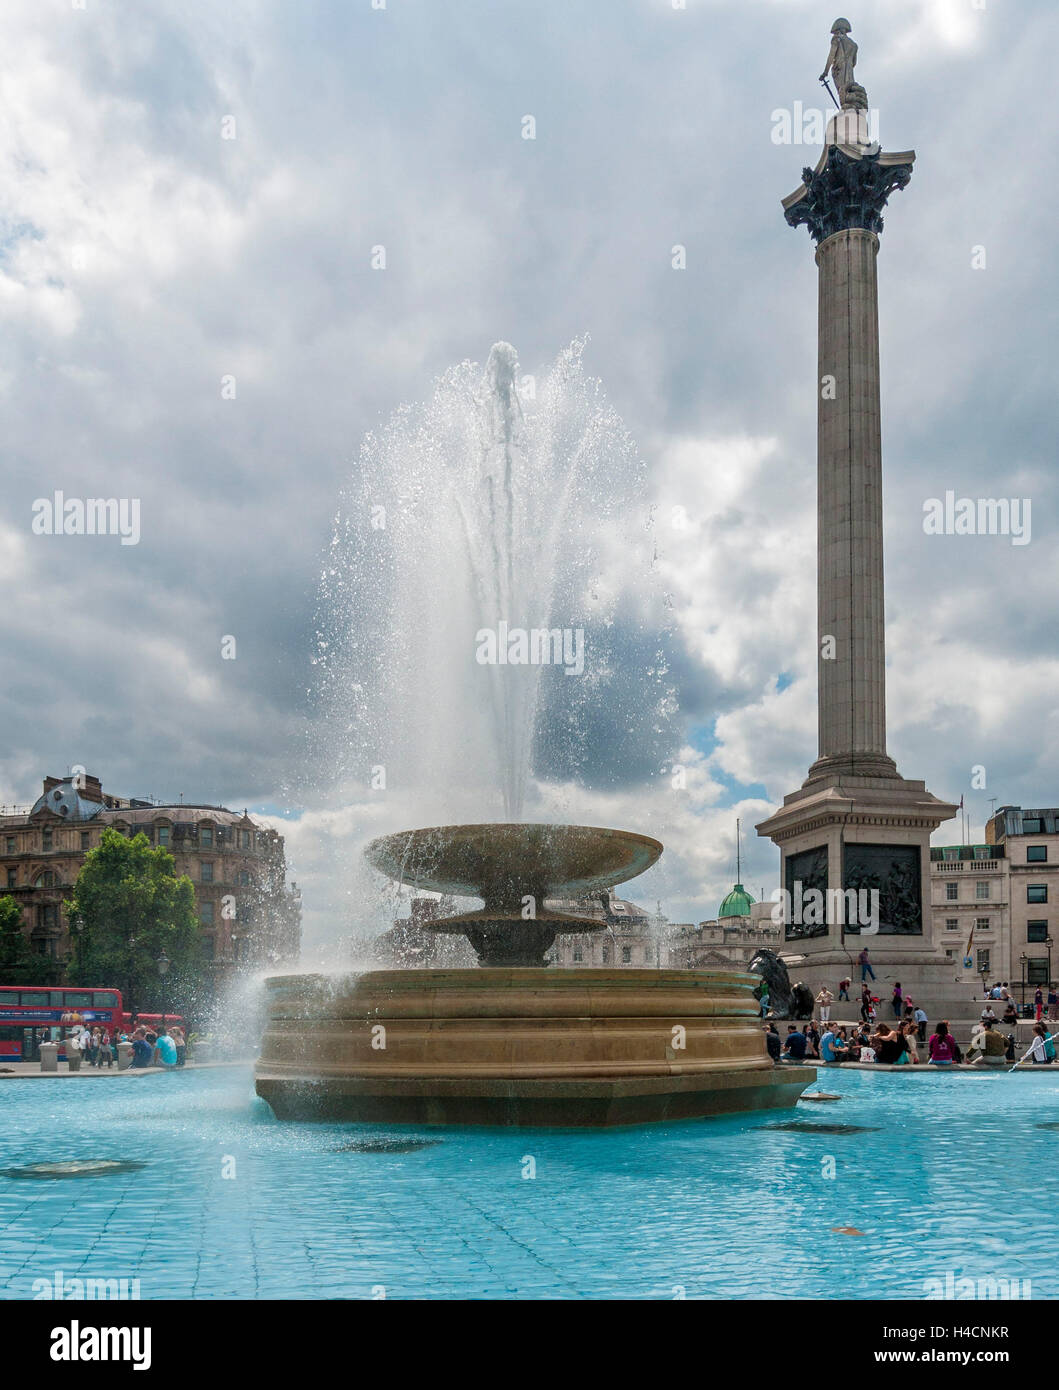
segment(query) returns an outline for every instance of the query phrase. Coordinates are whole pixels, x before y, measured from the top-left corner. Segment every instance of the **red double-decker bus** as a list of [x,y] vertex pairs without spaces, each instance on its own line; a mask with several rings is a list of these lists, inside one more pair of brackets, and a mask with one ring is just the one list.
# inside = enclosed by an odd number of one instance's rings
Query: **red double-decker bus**
[[[53,1041],[61,1043],[77,1024],[92,1027],[98,1024],[111,1034],[131,1026],[132,1016],[124,1012],[121,991],[112,988],[0,986],[0,1058],[15,1061],[38,1061],[41,1042]],[[176,1014],[152,1014],[138,1013],[136,1022],[158,1027],[164,1021],[167,1025],[184,1024],[183,1018]]]

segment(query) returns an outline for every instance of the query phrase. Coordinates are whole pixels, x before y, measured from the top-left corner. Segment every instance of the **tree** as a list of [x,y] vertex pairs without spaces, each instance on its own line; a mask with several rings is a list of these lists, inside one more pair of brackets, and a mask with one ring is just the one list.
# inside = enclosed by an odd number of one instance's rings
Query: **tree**
[[22,909],[14,897],[8,895],[0,898],[0,985],[49,985],[57,983],[61,973],[61,965],[50,957],[34,952],[23,933]]
[[[126,1010],[186,1013],[202,979],[203,966],[192,882],[186,875],[175,876],[175,860],[165,848],[152,848],[144,833],[128,838],[110,828],[103,830],[100,845],[87,853],[70,898],[64,905],[75,928],[75,954],[67,974],[72,984],[113,986],[123,989]],[[156,963],[163,952],[170,962],[170,971],[163,981]]]

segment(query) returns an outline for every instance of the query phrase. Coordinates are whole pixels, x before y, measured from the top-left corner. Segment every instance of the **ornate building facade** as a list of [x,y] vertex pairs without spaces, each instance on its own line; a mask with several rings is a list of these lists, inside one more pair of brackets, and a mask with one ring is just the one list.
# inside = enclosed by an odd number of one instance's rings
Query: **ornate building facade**
[[296,961],[300,947],[301,913],[297,884],[287,884],[283,836],[242,814],[218,806],[157,803],[105,794],[98,777],[82,774],[63,778],[45,777],[41,797],[26,811],[0,815],[0,894],[12,896],[22,909],[24,930],[34,950],[61,963],[71,957],[74,924],[68,920],[62,903],[70,894],[86,854],[99,844],[104,828],[130,836],[143,832],[153,846],[166,848],[175,859],[175,873],[188,875],[194,887],[203,951],[221,976],[231,970]]
[[773,903],[757,903],[741,884],[737,882],[722,902],[716,918],[693,925],[671,927],[668,938],[668,961],[670,968],[745,967],[760,948],[767,947],[779,952],[782,948],[782,927],[772,921]]

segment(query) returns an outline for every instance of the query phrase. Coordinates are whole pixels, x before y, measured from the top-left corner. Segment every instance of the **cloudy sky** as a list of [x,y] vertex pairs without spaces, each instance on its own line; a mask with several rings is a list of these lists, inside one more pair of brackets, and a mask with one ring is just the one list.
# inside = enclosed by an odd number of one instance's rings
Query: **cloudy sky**
[[[712,916],[734,873],[734,818],[750,827],[801,781],[815,754],[815,270],[807,231],[786,228],[779,204],[820,150],[778,141],[778,111],[817,110],[834,6],[799,0],[393,0],[230,0],[4,0],[0,89],[0,373],[3,489],[0,493],[0,802],[30,803],[44,777],[82,763],[116,793],[217,802],[282,817],[310,944],[356,928],[372,914],[356,848],[367,834],[415,823],[416,799],[380,797],[334,772],[312,664],[321,579],[339,501],[361,465],[361,440],[459,360],[483,361],[497,338],[517,344],[524,372],[540,372],[569,341],[587,335],[583,362],[631,433],[645,470],[654,577],[667,596],[669,669],[679,710],[674,751],[688,785],[589,747],[583,783],[537,787],[536,804],[575,818],[658,833],[668,852],[631,894],[684,921]],[[918,151],[912,185],[891,200],[880,256],[887,576],[889,745],[902,771],[970,809],[977,837],[992,798],[1034,805],[1059,802],[1059,558],[1055,544],[1056,155],[1051,103],[1059,14],[1052,0],[863,0],[850,17],[883,148]],[[923,501],[952,489],[958,496],[1031,498],[1033,541],[924,535]],[[33,534],[33,502],[54,493],[140,499],[141,540]],[[774,886],[779,852],[746,834],[743,877],[753,891]],[[635,609],[640,570],[630,565],[626,608]],[[630,508],[628,536],[643,535],[644,516]],[[237,659],[222,660],[223,636],[236,637]],[[973,766],[985,766],[987,787],[971,790]]]

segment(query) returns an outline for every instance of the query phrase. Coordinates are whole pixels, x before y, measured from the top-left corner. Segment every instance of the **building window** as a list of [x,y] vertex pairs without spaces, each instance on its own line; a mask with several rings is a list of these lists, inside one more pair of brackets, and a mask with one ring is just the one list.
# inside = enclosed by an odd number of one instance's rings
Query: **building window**
[[250,849],[251,845],[251,836],[249,831],[244,829],[239,831],[239,847],[242,849]]
[[990,885],[988,881],[976,881],[976,899],[981,900],[987,900],[990,896]]
[[991,857],[991,846],[974,846],[974,858],[977,860],[985,860]]
[[1026,860],[1028,863],[1035,862],[1047,862],[1047,845],[1035,845],[1026,847]]
[[250,884],[250,876],[249,871],[244,870],[240,870],[237,875],[237,883],[239,886],[248,887]]
[[208,861],[203,861],[200,866],[201,878],[202,882],[212,883],[214,879],[214,866],[212,862]]
[[40,911],[40,922],[41,926],[47,929],[53,929],[57,924],[57,910],[55,904],[44,904]]
[[989,948],[981,948],[977,950],[977,973],[987,976],[990,972],[990,952]]
[[975,919],[975,930],[980,932],[989,931],[991,927],[991,920],[987,917],[980,917]]
[[581,946],[574,946],[572,953],[572,958],[575,963],[581,963],[583,960],[583,950]]
[[204,935],[201,939],[201,946],[203,957],[208,960],[213,960],[215,953],[215,943],[213,935]]
[[49,829],[42,830],[42,847],[43,851],[51,851],[53,847],[53,832]]
[[958,896],[958,883],[955,881],[949,881],[945,883],[946,893],[946,900],[951,901],[957,900]]
[[1033,943],[1043,943],[1047,941],[1048,937],[1048,925],[1047,920],[1032,920],[1027,923],[1027,941]]
[[50,888],[56,886],[56,878],[54,872],[50,871],[46,871],[38,876],[34,883],[34,888]]
[[1048,889],[1047,885],[1027,885],[1027,903],[1046,903],[1048,900]]
[[943,859],[947,862],[953,862],[959,859],[959,848],[945,848],[943,851]]
[[1041,819],[1037,817],[1026,817],[1024,816],[1022,820],[1022,834],[1035,834],[1042,833],[1043,828]]
[[201,847],[212,847],[213,843],[213,828],[210,826],[202,826],[199,830],[199,842]]
[[602,946],[602,963],[605,965],[609,963],[609,946]]
[[90,847],[90,833],[85,831],[80,832],[80,847],[82,851],[87,851]]
[[6,839],[6,852],[9,854],[15,854],[17,845],[16,837],[12,836],[8,836]]
[[157,828],[157,844],[160,846],[168,846],[170,842],[171,828],[167,825],[159,825]]
[[7,869],[7,887],[12,888],[17,886],[17,871],[14,869]]
[[199,904],[199,920],[201,924],[211,926],[214,924],[214,905],[212,901],[204,901]]
[[945,930],[954,931],[959,929],[959,918],[947,918],[945,921]]
[[631,948],[626,946],[622,948],[622,963],[627,964],[631,963]]
[[1048,972],[1048,958],[1033,958],[1026,961],[1026,978],[1028,984],[1037,985],[1045,985],[1049,983]]

